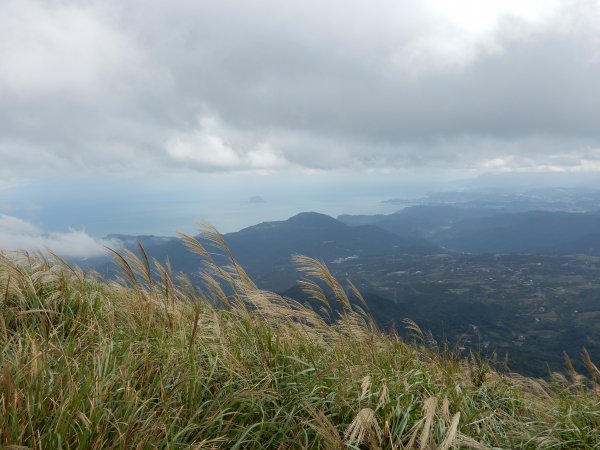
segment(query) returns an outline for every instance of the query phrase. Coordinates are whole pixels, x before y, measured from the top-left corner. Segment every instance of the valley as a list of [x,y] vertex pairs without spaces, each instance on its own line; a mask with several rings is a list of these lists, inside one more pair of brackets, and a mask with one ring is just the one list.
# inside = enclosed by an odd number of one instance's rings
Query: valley
[[[440,204],[409,207],[387,216],[342,216],[338,220],[323,214],[305,212],[283,221],[266,222],[223,236],[232,253],[260,288],[273,291],[303,302],[311,301],[295,284],[300,276],[292,261],[292,255],[301,254],[323,260],[338,279],[352,281],[366,298],[370,312],[381,327],[394,330],[408,338],[401,321],[409,317],[441,342],[447,342],[453,351],[465,355],[474,352],[492,356],[510,370],[541,377],[564,370],[563,350],[577,361],[584,346],[596,359],[600,356],[600,263],[595,238],[600,235],[600,216],[596,212],[540,211],[511,212],[499,211],[487,205],[463,207]],[[138,238],[152,258],[162,261],[168,258],[175,272],[187,273],[200,288],[203,282],[196,276],[202,265],[200,256],[189,252],[178,238],[112,235],[122,245],[135,251]],[[109,277],[116,274],[114,265],[105,257],[78,262]],[[214,250],[215,261],[225,262],[220,250]],[[199,234],[199,239],[210,248],[210,243]],[[583,370],[581,363],[575,362],[577,369]]]
[[372,313],[380,324],[389,327],[397,327],[403,335],[401,320],[406,317],[415,320],[423,329],[431,330],[436,339],[448,340],[456,351],[466,354],[472,351],[491,355],[495,352],[501,361],[506,357],[510,369],[536,376],[547,376],[549,371],[562,371],[564,367],[562,351],[576,357],[584,346],[593,354],[600,356],[600,258],[578,255],[489,254],[478,255],[443,253],[423,256],[406,255],[402,257],[353,259],[330,265],[335,275],[350,278],[364,294]]

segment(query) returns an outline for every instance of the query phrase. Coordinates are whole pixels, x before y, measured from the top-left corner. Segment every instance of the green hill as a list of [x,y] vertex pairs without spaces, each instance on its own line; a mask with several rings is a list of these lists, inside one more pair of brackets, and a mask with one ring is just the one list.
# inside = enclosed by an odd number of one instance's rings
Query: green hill
[[[550,382],[494,370],[495,363],[475,356],[460,360],[452,350],[435,343],[413,323],[408,323],[415,337],[410,342],[380,331],[360,307],[360,293],[339,284],[319,261],[306,257],[296,258],[304,290],[322,302],[320,312],[272,293],[259,290],[232,257],[224,267],[213,262],[214,251],[227,255],[227,249],[209,249],[191,237],[184,237],[187,246],[203,257],[203,292],[197,291],[185,277],[172,274],[169,263],[147,260],[142,252],[114,256],[122,270],[122,281],[107,282],[68,266],[56,256],[0,255],[0,448],[73,448],[223,448],[428,449],[471,448],[600,448],[600,373],[584,351],[589,377],[574,372],[567,357],[568,377],[554,373]],[[209,229],[203,242],[223,243],[219,234]],[[335,308],[326,300],[335,299]]]
[[[312,212],[303,212],[283,221],[264,222],[241,230],[223,235],[225,241],[240,263],[260,286],[277,291],[282,291],[288,289],[295,284],[297,274],[291,260],[291,255],[298,254],[321,258],[329,262],[339,258],[384,256],[406,254],[428,254],[440,251],[439,246],[417,237],[404,238],[374,226],[348,226],[333,218],[326,215]],[[199,256],[188,251],[180,239],[142,236],[140,240],[150,256],[162,261],[169,258],[175,271],[180,271],[194,277],[201,260]],[[97,268],[109,276],[114,270],[104,257],[100,261],[86,261],[87,265]],[[119,239],[128,248],[135,248],[136,236],[111,235],[110,237]],[[226,264],[226,260],[216,256],[218,262]],[[100,268],[108,267],[107,271]]]
[[453,251],[474,253],[478,254],[504,252],[550,254],[600,254],[600,215],[597,211],[589,212],[554,211],[504,211],[487,207],[464,207],[444,205],[420,205],[407,208],[389,215],[358,216],[342,215],[337,219],[350,226],[367,225],[375,226],[404,238],[419,237]]

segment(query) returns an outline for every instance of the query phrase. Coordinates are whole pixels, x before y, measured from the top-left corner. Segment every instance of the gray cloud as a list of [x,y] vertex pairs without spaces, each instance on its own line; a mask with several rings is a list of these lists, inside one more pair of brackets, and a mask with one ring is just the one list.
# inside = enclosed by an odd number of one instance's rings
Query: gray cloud
[[598,1],[563,1],[556,11],[536,21],[507,16],[484,35],[461,30],[421,2],[351,2],[338,0],[322,2],[260,0],[256,2],[174,0],[66,1],[7,0],[0,7],[0,175],[7,179],[50,170],[194,170],[208,172],[270,172],[291,169],[348,169],[439,166],[485,170],[599,170],[600,129],[596,123],[600,113],[600,5]]

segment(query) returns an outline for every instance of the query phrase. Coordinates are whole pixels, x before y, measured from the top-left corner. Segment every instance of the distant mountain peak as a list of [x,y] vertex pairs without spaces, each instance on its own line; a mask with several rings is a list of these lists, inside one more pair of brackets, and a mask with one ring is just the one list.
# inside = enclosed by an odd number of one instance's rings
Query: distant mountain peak
[[293,224],[300,225],[308,227],[338,226],[344,226],[341,222],[334,218],[330,216],[321,213],[313,212],[303,212],[289,218],[286,222]]

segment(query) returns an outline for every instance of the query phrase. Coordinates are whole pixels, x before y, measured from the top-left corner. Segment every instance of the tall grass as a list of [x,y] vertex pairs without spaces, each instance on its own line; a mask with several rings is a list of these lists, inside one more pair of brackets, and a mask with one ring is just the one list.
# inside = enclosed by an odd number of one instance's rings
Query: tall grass
[[[169,262],[151,261],[141,247],[138,252],[113,253],[123,278],[109,282],[70,266],[54,254],[0,254],[0,448],[63,449],[90,448],[145,449],[210,448],[439,449],[462,448],[600,448],[600,373],[587,354],[583,353],[590,377],[572,372],[568,378],[556,373],[550,382],[495,372],[487,361],[474,357],[464,360],[434,344],[414,323],[410,325],[417,337],[411,344],[378,329],[367,313],[358,289],[345,287],[332,276],[323,263],[306,257],[296,256],[305,291],[323,304],[319,311],[256,287],[228,250],[221,236],[212,228],[204,228],[204,236],[216,246],[208,248],[190,236],[181,235],[189,249],[205,257],[199,276],[202,289],[171,270]],[[215,262],[215,251],[228,257],[229,263],[222,267]]]

